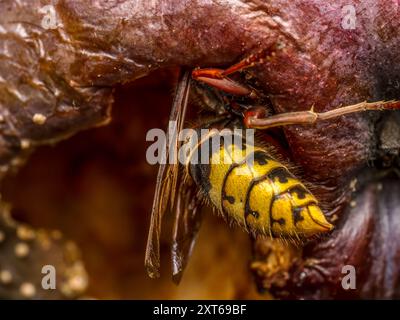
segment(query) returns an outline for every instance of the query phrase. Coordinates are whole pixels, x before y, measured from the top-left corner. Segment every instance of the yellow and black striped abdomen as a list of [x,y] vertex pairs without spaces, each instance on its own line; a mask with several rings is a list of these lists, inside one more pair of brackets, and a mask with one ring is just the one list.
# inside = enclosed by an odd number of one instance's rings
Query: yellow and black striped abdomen
[[222,145],[210,154],[209,164],[190,164],[190,173],[194,180],[217,208],[224,214],[255,233],[280,237],[287,237],[300,236],[307,237],[331,230],[332,226],[326,219],[318,205],[318,201],[299,180],[294,177],[285,166],[271,157],[265,149],[255,147],[250,153],[245,151],[248,146],[244,144],[240,147],[233,144],[226,146]]

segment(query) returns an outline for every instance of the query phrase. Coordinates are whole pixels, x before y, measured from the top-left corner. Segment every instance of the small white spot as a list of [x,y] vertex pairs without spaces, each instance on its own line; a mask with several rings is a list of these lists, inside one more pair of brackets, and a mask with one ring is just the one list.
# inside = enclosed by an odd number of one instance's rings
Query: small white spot
[[75,297],[81,293],[85,291],[88,285],[88,279],[87,274],[81,262],[76,262],[72,267],[67,269],[65,273],[66,281],[62,283],[61,290],[64,296],[70,298]]
[[378,183],[377,185],[377,189],[378,191],[382,191],[383,187],[382,183]]
[[85,290],[88,284],[87,278],[84,276],[80,275],[76,275],[69,280],[69,284],[72,291],[77,292],[81,292]]
[[357,206],[357,202],[353,200],[353,201],[350,202],[350,206],[351,208],[355,208]]
[[30,146],[30,141],[27,139],[22,139],[20,142],[22,150],[23,149],[28,149]]
[[21,243],[23,242],[16,244],[15,249],[15,254],[18,258],[22,258],[26,257],[29,253],[29,246],[25,243]]
[[24,225],[19,225],[16,231],[16,232],[19,239],[26,241],[31,240],[35,238],[35,234],[34,230],[29,227]]
[[351,191],[355,192],[357,187],[358,180],[356,178],[352,180],[351,179],[350,186]]
[[33,115],[32,120],[35,124],[42,125],[46,122],[47,118],[43,114],[37,113]]
[[13,278],[11,272],[7,270],[1,270],[0,273],[0,283],[5,284],[10,284],[12,282]]
[[21,295],[26,298],[31,298],[35,296],[36,292],[36,290],[33,284],[31,283],[26,282],[26,283],[21,284],[20,289],[20,291],[19,289]]

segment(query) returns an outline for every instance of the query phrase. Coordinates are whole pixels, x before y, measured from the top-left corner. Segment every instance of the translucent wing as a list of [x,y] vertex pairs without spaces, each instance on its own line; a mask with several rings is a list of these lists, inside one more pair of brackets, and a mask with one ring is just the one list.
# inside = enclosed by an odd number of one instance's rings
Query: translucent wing
[[192,251],[201,223],[202,214],[201,208],[202,200],[195,186],[191,182],[186,182],[181,179],[178,196],[177,196],[173,235],[171,251],[173,278],[174,283],[179,283],[182,277],[184,270],[191,255]]
[[[160,165],[157,177],[155,194],[153,202],[150,225],[146,249],[145,260],[145,267],[150,277],[155,278],[159,277],[160,273],[160,239],[162,219],[169,202],[172,208],[174,204],[175,193],[179,168],[178,161],[174,164],[168,159],[169,164],[166,164],[167,161],[163,161]],[[171,154],[175,156],[175,160],[177,159],[178,141],[178,134],[182,128],[184,123],[190,87],[190,71],[186,70],[182,70],[179,79],[172,108],[169,119],[170,123],[174,124],[167,133],[164,145],[163,155]]]

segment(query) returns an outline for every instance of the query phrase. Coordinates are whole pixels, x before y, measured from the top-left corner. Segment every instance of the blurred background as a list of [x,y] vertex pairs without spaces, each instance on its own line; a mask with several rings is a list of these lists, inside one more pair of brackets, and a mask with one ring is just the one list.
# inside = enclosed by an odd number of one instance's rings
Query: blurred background
[[169,231],[164,232],[161,246],[162,258],[162,278],[155,280],[148,278],[143,263],[156,177],[158,167],[148,164],[145,159],[146,149],[152,142],[146,142],[146,132],[153,128],[166,128],[177,76],[177,69],[159,71],[128,86],[117,88],[112,122],[108,125],[82,132],[54,146],[40,147],[32,155],[25,166],[15,175],[7,177],[2,186],[3,200],[13,203],[13,215],[16,219],[30,224],[36,228],[58,229],[68,238],[74,240],[79,246],[89,277],[88,296],[96,298],[117,299],[226,299],[267,298],[257,293],[249,267],[251,255],[250,242],[247,234],[240,230],[229,226],[207,208],[197,243],[181,284],[177,286],[172,283],[170,275],[169,248]]

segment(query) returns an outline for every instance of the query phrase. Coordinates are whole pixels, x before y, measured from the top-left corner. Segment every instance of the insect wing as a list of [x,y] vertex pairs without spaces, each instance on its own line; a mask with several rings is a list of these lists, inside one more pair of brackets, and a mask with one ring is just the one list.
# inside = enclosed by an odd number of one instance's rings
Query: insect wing
[[[160,165],[157,177],[155,193],[152,209],[150,225],[146,249],[145,260],[145,265],[148,275],[153,278],[159,277],[160,273],[160,239],[162,219],[169,202],[173,208],[175,194],[170,192],[176,190],[177,179],[179,166],[175,155],[175,163],[171,163],[167,164],[164,160]],[[164,146],[163,155],[167,155],[172,153],[176,155],[178,148],[178,134],[182,128],[184,123],[190,86],[190,72],[186,70],[182,70],[180,75],[170,116],[169,121],[176,124],[173,131],[168,130]]]
[[202,216],[201,204],[202,200],[195,185],[181,180],[181,184],[179,188],[179,192],[177,197],[173,233],[171,252],[172,264],[173,280],[175,283],[179,283],[182,277],[184,269],[185,269],[192,252],[193,247],[201,224]]

